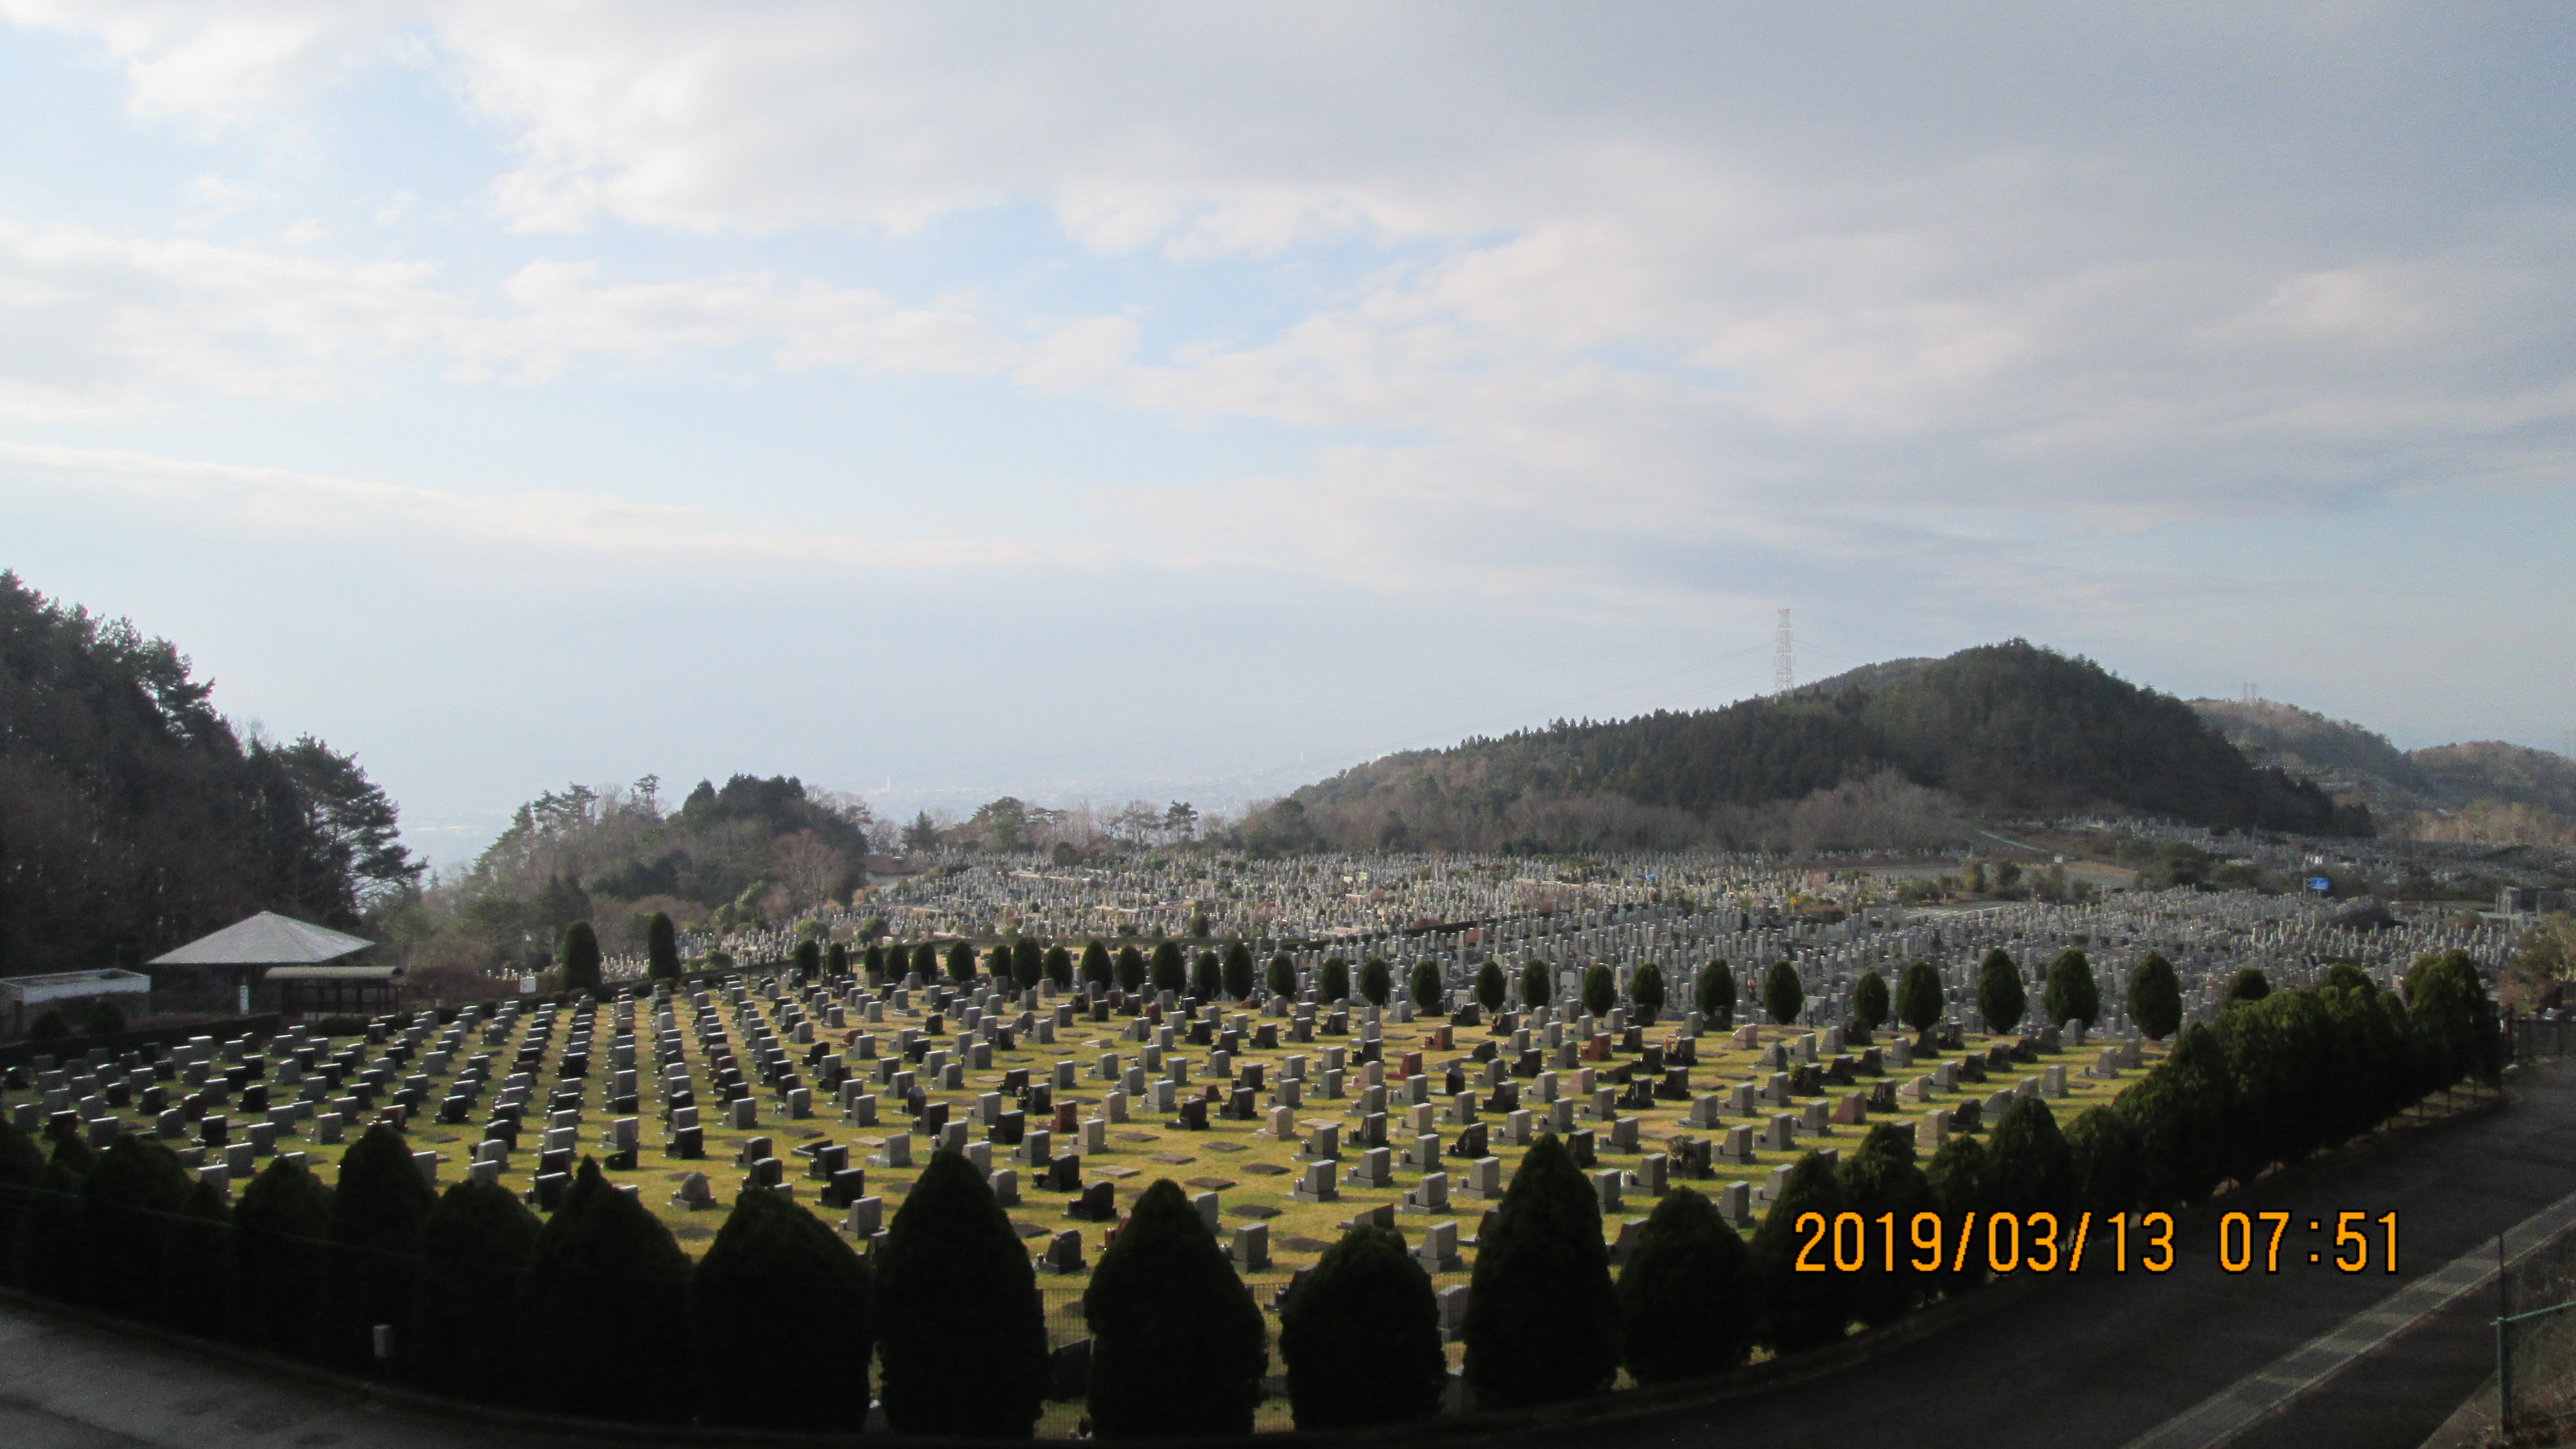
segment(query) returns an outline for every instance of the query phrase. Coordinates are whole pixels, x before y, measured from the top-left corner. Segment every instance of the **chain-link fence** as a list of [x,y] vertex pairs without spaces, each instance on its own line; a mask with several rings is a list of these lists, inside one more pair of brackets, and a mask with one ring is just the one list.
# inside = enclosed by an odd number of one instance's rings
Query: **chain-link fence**
[[2527,1434],[2549,1428],[2576,1429],[2576,1228],[2507,1263],[2498,1276],[2496,1339],[2499,1417],[2508,1433]]

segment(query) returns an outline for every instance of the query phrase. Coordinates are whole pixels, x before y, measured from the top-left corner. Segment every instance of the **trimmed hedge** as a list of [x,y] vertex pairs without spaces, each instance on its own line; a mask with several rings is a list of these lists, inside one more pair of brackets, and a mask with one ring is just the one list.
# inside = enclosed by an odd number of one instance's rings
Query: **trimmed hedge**
[[543,1225],[515,1194],[495,1183],[467,1182],[448,1187],[423,1224],[419,1291],[415,1299],[413,1336],[405,1358],[410,1380],[426,1390],[484,1402],[514,1405],[526,1400],[516,1334],[495,1329],[494,1305],[515,1303],[536,1251]]
[[421,1227],[435,1203],[403,1137],[382,1124],[369,1127],[343,1154],[332,1202],[329,1236],[331,1247],[316,1318],[314,1354],[322,1364],[345,1371],[362,1372],[373,1362],[373,1327],[393,1324],[397,1344],[408,1341]]
[[234,1334],[240,1342],[283,1354],[300,1355],[310,1347],[326,1274],[326,1247],[333,1215],[333,1191],[303,1163],[277,1157],[243,1188],[233,1220]]

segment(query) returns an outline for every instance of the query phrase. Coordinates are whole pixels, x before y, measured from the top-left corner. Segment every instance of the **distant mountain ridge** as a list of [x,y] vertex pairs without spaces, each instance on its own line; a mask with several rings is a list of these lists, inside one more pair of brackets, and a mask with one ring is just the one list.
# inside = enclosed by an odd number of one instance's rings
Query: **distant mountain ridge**
[[2576,762],[2550,752],[2494,740],[2439,745],[2404,752],[2368,728],[2279,702],[2200,699],[2190,705],[2253,760],[2310,781],[2330,795],[2366,803],[2383,825],[2417,837],[2529,844],[2576,842]]
[[[1623,721],[1572,723],[1387,757],[1294,792],[1276,826],[1284,841],[1300,831],[1338,842],[1551,846],[1597,842],[1550,838],[1589,820],[1619,819],[1668,841],[1688,836],[1692,823],[1723,839],[1743,813],[1879,780],[1880,804],[1922,814],[1921,804],[1897,787],[1935,794],[1970,812],[2012,814],[2104,812],[2317,834],[2369,834],[2368,812],[2336,805],[2317,785],[2257,766],[2182,700],[2120,680],[2097,664],[2017,640],[1930,660],[1890,660],[1775,696],[1693,713],[1662,712]],[[1510,832],[1550,821],[1535,837]],[[1614,803],[1652,818],[1620,817]]]

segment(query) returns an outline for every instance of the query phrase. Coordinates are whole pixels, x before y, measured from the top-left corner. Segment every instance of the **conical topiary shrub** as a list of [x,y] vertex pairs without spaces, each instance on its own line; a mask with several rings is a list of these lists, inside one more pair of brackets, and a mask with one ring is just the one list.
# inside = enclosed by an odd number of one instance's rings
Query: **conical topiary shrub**
[[224,1339],[232,1326],[231,1215],[219,1191],[209,1181],[192,1182],[178,1214],[163,1238],[156,1319],[174,1330],[208,1338]]
[[1617,1281],[1624,1363],[1637,1383],[1650,1384],[1709,1376],[1736,1368],[1747,1360],[1759,1318],[1758,1286],[1744,1242],[1706,1197],[1686,1187],[1677,1187],[1657,1202]]
[[[1931,1207],[1929,1184],[1916,1161],[1915,1133],[1910,1127],[1884,1122],[1871,1128],[1868,1136],[1840,1165],[1843,1190],[1850,1210],[1860,1214],[1869,1231],[1863,1269],[1849,1277],[1847,1302],[1853,1317],[1872,1327],[1892,1321],[1915,1307],[1924,1291],[1921,1275],[1909,1265],[1920,1253],[1909,1236],[1915,1215]],[[1878,1223],[1882,1215],[1889,1215],[1896,1255],[1892,1267],[1888,1258],[1889,1238]]]
[[1619,1361],[1619,1307],[1609,1271],[1597,1195],[1559,1139],[1549,1133],[1528,1151],[1497,1210],[1494,1225],[1479,1244],[1464,1331],[1466,1378],[1482,1407],[1506,1408],[1553,1402],[1595,1393],[1610,1387]]
[[1437,1413],[1448,1373],[1431,1277],[1393,1229],[1364,1224],[1347,1231],[1297,1283],[1281,1312],[1280,1346],[1296,1428],[1307,1431],[1402,1423]]
[[184,1207],[193,1181],[170,1149],[132,1133],[124,1133],[102,1152],[82,1183],[81,1202],[84,1301],[91,1307],[129,1318],[153,1317],[166,1240],[175,1216]]
[[1752,1255],[1761,1279],[1764,1308],[1762,1339],[1782,1355],[1840,1342],[1851,1319],[1845,1276],[1834,1272],[1796,1272],[1795,1261],[1813,1229],[1798,1229],[1799,1217],[1820,1212],[1827,1226],[1847,1207],[1836,1170],[1819,1152],[1808,1152],[1790,1172],[1780,1197],[1767,1211],[1752,1244]]
[[388,1126],[372,1126],[344,1153],[332,1202],[329,1255],[317,1318],[315,1354],[323,1364],[349,1372],[364,1371],[373,1361],[375,1325],[393,1325],[397,1347],[407,1341],[421,1227],[435,1201],[412,1158],[408,1143]]
[[864,1426],[869,1400],[867,1376],[872,1350],[868,1282],[864,1264],[840,1236],[802,1207],[772,1191],[744,1191],[698,1265],[692,1284],[692,1340],[696,1348],[699,1421],[709,1425],[810,1432],[856,1432]]
[[982,1173],[958,1152],[935,1153],[888,1226],[886,1242],[874,1253],[876,1322],[882,1373],[880,1395],[891,1427],[899,1433],[994,1438],[1027,1438],[1038,1416],[1049,1373],[1047,1337],[1030,1258]]
[[530,1401],[538,1407],[581,1417],[644,1423],[680,1423],[688,1421],[696,1399],[689,1331],[690,1261],[665,1226],[635,1199],[607,1181],[594,1161],[585,1157],[556,1212],[541,1230],[518,1302],[518,1327]]
[[477,1402],[516,1406],[526,1400],[516,1334],[498,1328],[496,1316],[515,1307],[543,1225],[516,1195],[495,1183],[466,1182],[448,1188],[425,1221],[422,1234],[420,1283],[415,1305],[413,1338],[406,1359],[412,1382],[427,1390]]
[[2045,1212],[2059,1216],[2062,1226],[2071,1226],[2065,1216],[2077,1206],[2078,1194],[2073,1156],[2047,1102],[2037,1097],[2015,1098],[1987,1138],[1990,1210],[2024,1215]]
[[306,1352],[312,1342],[329,1249],[333,1205],[331,1189],[301,1163],[281,1155],[243,1187],[234,1220],[234,1339],[251,1346],[291,1355]]
[[1085,1317],[1092,1334],[1088,1406],[1095,1433],[1110,1439],[1249,1434],[1267,1360],[1265,1327],[1254,1303],[1206,1224],[1175,1184],[1164,1178],[1142,1193],[1115,1242],[1103,1253],[1083,1299]]

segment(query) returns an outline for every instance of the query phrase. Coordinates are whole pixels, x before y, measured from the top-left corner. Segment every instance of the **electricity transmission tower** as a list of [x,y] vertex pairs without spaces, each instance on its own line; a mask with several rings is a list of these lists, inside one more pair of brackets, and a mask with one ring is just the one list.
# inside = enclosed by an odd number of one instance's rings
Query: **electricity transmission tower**
[[1790,609],[1785,607],[1778,610],[1778,621],[1775,639],[1775,693],[1785,695],[1794,688],[1793,634]]

